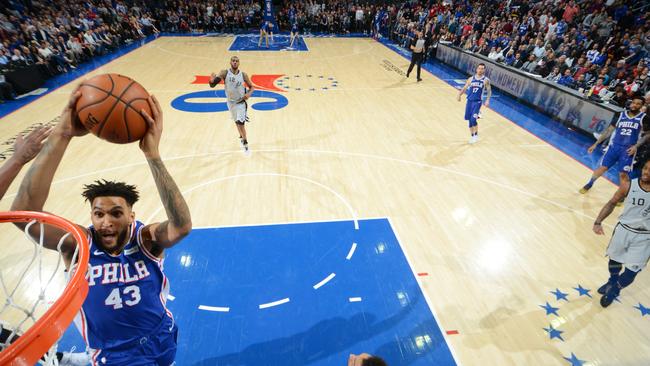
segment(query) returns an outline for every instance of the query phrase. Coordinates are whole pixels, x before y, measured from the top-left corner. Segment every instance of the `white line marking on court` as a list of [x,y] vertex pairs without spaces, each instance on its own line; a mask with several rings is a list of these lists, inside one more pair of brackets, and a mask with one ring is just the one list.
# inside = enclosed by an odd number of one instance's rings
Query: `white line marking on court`
[[[584,213],[570,207],[524,190],[501,183],[496,181],[443,167],[431,165],[427,163],[377,155],[339,151],[297,149],[293,150],[287,149],[264,149],[262,150],[256,150],[256,154],[267,153],[324,154],[366,158],[368,159],[389,161],[418,167],[427,168],[461,176],[472,179],[478,180],[485,183],[525,195],[567,210],[594,221],[595,217]],[[143,162],[130,164],[98,170],[94,172],[86,173],[55,181],[51,184],[55,185],[85,177],[96,175],[100,173],[115,171],[137,166],[144,166],[148,164],[144,160]],[[168,162],[185,159],[223,155],[237,154],[241,154],[241,150],[230,150],[197,154],[192,154],[184,155],[168,158],[163,158],[164,162]],[[18,193],[13,193],[5,196],[5,198],[14,197]],[[606,226],[612,228],[612,225],[606,223]]]
[[168,300],[173,301],[175,300],[175,297],[173,295],[169,294],[168,293],[167,298]]
[[332,273],[329,275],[321,281],[313,286],[313,287],[315,290],[321,287],[327,283],[337,275],[334,273]]
[[348,254],[347,253],[346,260],[350,260],[352,257],[357,247],[357,243],[353,242]]
[[[317,185],[335,195],[349,210],[353,218],[355,230],[359,230],[359,226],[356,213],[349,203],[342,195],[330,188],[320,183],[310,179],[294,175],[275,173],[252,173],[248,174],[242,174],[218,178],[201,183],[181,192],[184,195],[197,189],[217,182],[245,177],[253,177],[264,176],[281,177],[292,178]],[[146,222],[151,222],[158,213],[162,211],[163,207],[161,204],[147,219]]]
[[349,302],[361,302],[362,300],[362,298],[360,297],[350,297],[349,300]]
[[203,310],[215,312],[229,312],[231,308],[227,307],[218,307],[202,305],[200,305],[199,304],[198,309]]
[[415,279],[419,289],[425,299],[428,306],[431,311],[438,326],[457,365],[461,366],[459,359],[448,338],[446,334],[445,329],[440,321],[434,308],[431,301],[422,287],[420,283],[420,278],[416,274],[413,268],[412,262],[407,252],[405,247],[401,245],[402,242],[396,228],[392,223],[390,217],[387,217],[387,220],[391,228],[404,255],[411,270],[411,272]]
[[268,303],[262,304],[259,305],[259,309],[263,309],[280,305],[286,303],[287,303],[291,300],[289,298],[285,298],[280,300]]

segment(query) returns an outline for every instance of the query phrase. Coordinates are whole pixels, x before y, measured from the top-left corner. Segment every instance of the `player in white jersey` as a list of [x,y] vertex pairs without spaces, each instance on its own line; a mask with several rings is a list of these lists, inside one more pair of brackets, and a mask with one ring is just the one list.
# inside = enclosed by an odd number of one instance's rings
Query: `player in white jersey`
[[[236,125],[239,134],[240,142],[246,154],[250,154],[245,126],[245,123],[249,121],[247,114],[247,101],[254,91],[254,86],[247,74],[239,69],[239,58],[233,55],[230,60],[230,69],[226,70],[221,70],[218,74],[212,73],[211,78],[209,83],[210,87],[214,87],[222,80],[224,80],[226,97],[227,97],[227,106]],[[246,85],[249,87],[247,92]]]
[[636,276],[647,264],[650,257],[650,161],[647,161],[642,168],[641,177],[630,181],[622,182],[619,188],[612,198],[601,210],[593,226],[593,230],[596,234],[603,235],[602,221],[610,215],[618,202],[624,199],[624,209],[614,230],[607,251],[609,258],[609,267],[610,277],[608,281],[597,290],[603,295],[600,301],[602,307],[608,307],[617,297],[622,289],[630,285],[634,280]]

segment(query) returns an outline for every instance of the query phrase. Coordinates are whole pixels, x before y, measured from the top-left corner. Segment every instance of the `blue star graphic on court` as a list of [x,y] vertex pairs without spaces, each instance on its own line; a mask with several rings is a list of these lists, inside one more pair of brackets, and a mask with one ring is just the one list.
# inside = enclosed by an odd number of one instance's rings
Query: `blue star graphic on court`
[[559,339],[563,341],[565,341],[564,340],[561,335],[562,332],[563,334],[563,331],[558,330],[552,327],[554,326],[550,325],[549,324],[549,328],[543,328],[548,334],[549,332],[550,339],[558,338]]
[[650,308],[648,307],[646,307],[640,303],[639,302],[638,306],[633,307],[637,309],[641,312],[641,316],[650,315]]
[[582,366],[586,361],[578,359],[577,356],[576,357],[574,353],[571,353],[571,357],[562,357],[566,360],[570,362],[572,366]]
[[560,309],[555,307],[554,307],[547,302],[546,303],[545,305],[538,305],[541,307],[546,310],[546,315],[555,314],[553,315],[559,316],[558,312],[556,311]]
[[574,287],[574,288],[577,292],[578,290],[579,296],[587,296],[592,299],[592,295],[589,294],[590,289],[583,288],[579,283],[578,286],[579,287]]
[[564,293],[560,291],[557,287],[555,291],[549,291],[556,296],[556,300],[564,300],[568,302],[567,295],[568,297],[568,293]]

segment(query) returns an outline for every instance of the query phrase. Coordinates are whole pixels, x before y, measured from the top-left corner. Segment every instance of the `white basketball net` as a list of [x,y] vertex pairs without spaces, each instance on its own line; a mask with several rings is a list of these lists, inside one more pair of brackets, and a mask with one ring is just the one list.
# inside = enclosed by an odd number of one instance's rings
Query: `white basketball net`
[[[60,238],[55,252],[44,247],[44,236],[46,228],[49,224],[45,224],[34,219],[25,226],[25,235],[29,240],[20,243],[25,249],[12,258],[0,258],[0,352],[4,351],[10,344],[14,342],[42,316],[63,291],[66,283],[66,278],[63,267],[61,249],[64,242],[71,234],[67,233]],[[57,344],[56,342],[38,363],[42,365],[58,365],[58,361],[56,356]],[[28,233],[30,228],[36,224],[40,225],[40,236],[38,242]],[[78,245],[73,255],[72,263],[76,263],[78,254]],[[5,228],[1,230],[12,230],[9,226],[12,222],[0,223]],[[16,249],[17,243],[13,243],[12,247]],[[73,273],[69,273],[68,279],[72,277]],[[7,266],[6,260],[10,261]]]

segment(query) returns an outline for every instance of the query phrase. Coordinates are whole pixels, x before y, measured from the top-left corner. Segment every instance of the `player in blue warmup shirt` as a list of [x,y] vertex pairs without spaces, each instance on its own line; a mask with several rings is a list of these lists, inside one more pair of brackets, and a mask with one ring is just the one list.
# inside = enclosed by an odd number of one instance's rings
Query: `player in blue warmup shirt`
[[290,34],[290,43],[289,48],[293,48],[293,45],[298,36],[299,32],[298,24],[297,21],[293,23],[292,26]]
[[481,107],[483,103],[482,99],[484,90],[487,90],[487,96],[484,104],[488,107],[491,96],[491,87],[489,79],[485,75],[485,64],[481,63],[476,67],[476,74],[468,79],[458,95],[457,100],[460,101],[463,93],[467,92],[467,101],[465,113],[465,118],[469,123],[469,127],[471,136],[469,142],[471,144],[478,142],[478,127],[477,120],[479,117]]
[[[628,174],[632,171],[632,167],[637,149],[646,142],[649,136],[648,131],[650,131],[650,119],[647,114],[641,111],[644,102],[642,96],[634,96],[628,108],[615,118],[605,132],[601,134],[595,143],[588,148],[588,153],[591,154],[595,148],[611,135],[606,151],[601,160],[598,168],[594,170],[592,176],[588,182],[580,189],[580,193],[585,193],[592,187],[594,182],[608,170],[612,167],[616,165],[620,179],[620,183],[629,182],[629,178]],[[643,131],[643,137],[640,136]]]
[[269,48],[269,38],[270,26],[268,21],[263,21],[260,28],[260,34],[258,44],[258,48],[261,47],[262,40],[265,40],[266,44],[266,48]]
[[[167,221],[146,225],[136,220],[132,207],[139,197],[135,187],[121,182],[97,181],[84,187],[83,195],[91,205],[91,226],[87,228],[79,227],[88,235],[90,255],[87,277],[89,292],[75,321],[86,343],[93,365],[174,365],[178,331],[172,315],[165,306],[169,283],[163,272],[164,251],[177,243],[190,232],[192,225],[189,209],[180,191],[161,160],[159,146],[163,125],[162,109],[154,96],[148,99],[153,116],[140,111],[148,124],[148,130],[140,142],[140,147],[146,158],[167,216]],[[25,176],[11,209],[42,211],[49,192],[53,177],[72,138],[89,132],[76,126],[75,105],[80,93],[75,90],[45,145]],[[72,260],[76,244],[71,237],[62,243],[61,251],[67,271],[77,265]],[[65,232],[51,227],[45,230],[44,244],[46,248],[56,250],[58,242]],[[33,225],[29,235],[36,237],[40,235],[39,225]]]

